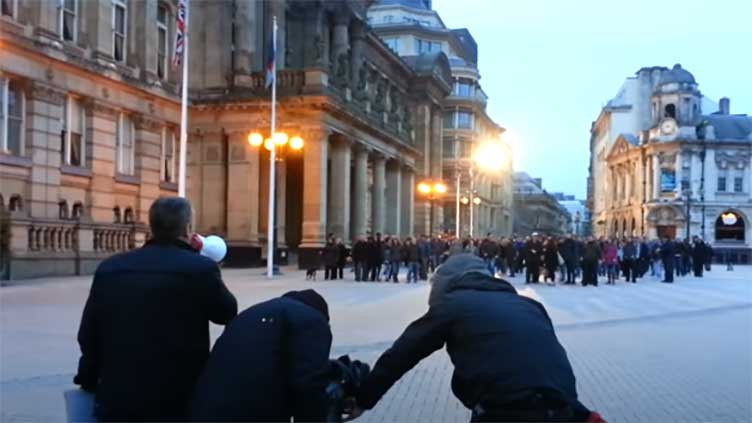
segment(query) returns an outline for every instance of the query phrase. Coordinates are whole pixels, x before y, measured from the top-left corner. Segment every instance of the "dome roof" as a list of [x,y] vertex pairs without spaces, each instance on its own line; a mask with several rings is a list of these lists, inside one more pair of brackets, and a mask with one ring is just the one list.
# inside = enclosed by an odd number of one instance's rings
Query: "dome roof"
[[686,70],[682,68],[680,64],[675,64],[672,69],[664,73],[663,74],[660,79],[658,85],[662,85],[672,83],[682,83],[695,84],[696,82],[694,77],[691,73]]

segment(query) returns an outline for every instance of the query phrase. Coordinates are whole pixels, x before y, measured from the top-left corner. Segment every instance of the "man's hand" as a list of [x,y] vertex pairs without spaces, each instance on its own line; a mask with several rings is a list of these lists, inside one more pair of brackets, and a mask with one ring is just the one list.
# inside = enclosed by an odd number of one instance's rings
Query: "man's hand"
[[354,397],[345,399],[345,408],[344,406],[345,417],[343,418],[343,422],[347,422],[358,418],[363,414],[364,410],[358,406],[356,401]]

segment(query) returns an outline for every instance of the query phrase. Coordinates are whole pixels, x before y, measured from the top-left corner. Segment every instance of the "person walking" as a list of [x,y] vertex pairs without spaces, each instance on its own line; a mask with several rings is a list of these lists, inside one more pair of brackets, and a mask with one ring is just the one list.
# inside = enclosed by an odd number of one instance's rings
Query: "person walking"
[[665,238],[663,243],[660,248],[660,255],[662,259],[665,276],[662,282],[667,283],[674,283],[674,263],[676,259],[675,244],[674,242],[667,238]]
[[600,244],[591,236],[583,248],[582,263],[583,274],[582,281],[583,286],[591,285],[598,286],[598,270],[599,262],[601,259],[602,254]]
[[623,263],[625,275],[625,280],[628,282],[636,283],[636,277],[638,272],[636,259],[637,249],[632,238],[629,238],[623,248]]
[[414,243],[412,237],[406,238],[404,248],[405,252],[406,260],[408,264],[407,283],[413,282],[417,284],[419,269],[419,255],[418,246]]
[[542,260],[543,251],[543,247],[539,239],[539,234],[534,232],[532,238],[526,243],[524,251],[524,257],[526,269],[526,284],[539,282],[540,272],[540,268]]
[[419,280],[427,280],[428,276],[430,262],[431,256],[431,247],[428,238],[423,234],[417,243],[419,255]]
[[368,244],[363,236],[359,236],[352,248],[352,258],[355,269],[355,281],[359,282],[366,281],[368,274]]
[[616,245],[615,241],[611,241],[607,240],[604,244],[602,254],[602,261],[606,269],[607,280],[607,284],[614,284],[616,279],[618,278],[618,249]]
[[565,284],[575,284],[576,267],[579,260],[577,249],[577,245],[571,234],[570,236],[569,234],[559,247],[559,253],[562,257],[564,261],[564,265],[566,269],[566,275]]
[[337,279],[344,279],[344,269],[346,265],[348,256],[348,251],[341,238],[336,238],[336,244],[338,249],[337,270]]
[[335,238],[329,238],[325,246],[322,251],[322,261],[324,265],[325,271],[324,280],[332,280],[336,279],[337,271],[337,266],[339,254],[339,247],[336,245]]
[[553,238],[549,237],[546,241],[543,247],[544,264],[545,270],[544,282],[551,281],[551,285],[556,285],[556,272],[559,265],[559,254],[556,242]]
[[704,262],[707,250],[706,249],[705,244],[701,238],[696,237],[694,241],[692,252],[692,262],[694,274],[695,277],[703,277],[703,272],[705,263]]
[[400,263],[403,259],[403,247],[400,241],[397,237],[391,239],[390,261],[389,268],[390,272],[387,281],[391,280],[392,282],[397,283],[399,282],[398,277],[400,267]]

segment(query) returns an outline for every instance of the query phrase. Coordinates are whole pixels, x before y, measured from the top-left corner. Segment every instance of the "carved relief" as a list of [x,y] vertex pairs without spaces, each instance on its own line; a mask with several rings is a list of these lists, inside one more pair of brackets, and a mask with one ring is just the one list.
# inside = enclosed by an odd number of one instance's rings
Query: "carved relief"
[[721,169],[745,169],[750,159],[749,151],[745,150],[738,150],[734,151],[717,151],[715,155],[715,159],[717,166]]
[[33,83],[31,86],[31,97],[36,100],[40,100],[60,106],[62,105],[66,97],[66,93],[58,90],[50,86],[38,83]]
[[163,123],[159,120],[150,116],[142,114],[137,114],[133,116],[133,119],[137,129],[150,131],[157,132],[161,130]]

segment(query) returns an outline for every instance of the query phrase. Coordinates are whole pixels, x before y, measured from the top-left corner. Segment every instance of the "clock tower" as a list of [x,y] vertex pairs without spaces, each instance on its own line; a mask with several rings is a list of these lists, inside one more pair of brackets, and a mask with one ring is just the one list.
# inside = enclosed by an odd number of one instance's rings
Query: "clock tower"
[[700,105],[702,97],[694,77],[691,73],[682,68],[680,64],[675,64],[672,69],[663,73],[653,91],[651,98],[651,117],[652,127],[659,130],[660,135],[670,136],[678,132],[679,128],[685,126],[695,126],[701,115]]

